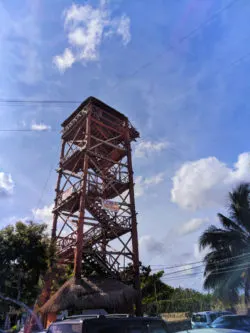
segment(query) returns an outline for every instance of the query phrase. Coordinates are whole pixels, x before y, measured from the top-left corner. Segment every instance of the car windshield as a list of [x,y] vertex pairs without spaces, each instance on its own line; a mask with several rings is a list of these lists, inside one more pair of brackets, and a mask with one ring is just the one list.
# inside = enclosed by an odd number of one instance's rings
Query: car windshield
[[230,327],[238,328],[236,327],[246,326],[250,326],[250,317],[246,316],[224,316],[226,317],[221,317],[216,319],[211,326],[216,327],[217,325],[221,326]]
[[82,331],[82,323],[69,323],[57,324],[55,323],[50,326],[47,332],[48,333],[81,333]]
[[192,321],[194,322],[198,322],[205,323],[207,321],[206,316],[207,315],[201,314],[196,314],[192,316]]
[[108,320],[104,322],[102,322],[90,321],[86,322],[86,333],[167,333],[166,326],[161,322],[154,322],[132,321],[118,321],[120,320],[112,321]]
[[211,313],[209,316],[212,322],[220,315],[217,313]]

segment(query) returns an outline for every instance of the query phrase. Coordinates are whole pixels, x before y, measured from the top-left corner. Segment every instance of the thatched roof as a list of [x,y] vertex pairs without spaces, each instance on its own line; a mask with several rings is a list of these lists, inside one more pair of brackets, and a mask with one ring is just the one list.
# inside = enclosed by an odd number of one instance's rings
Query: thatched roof
[[133,307],[136,297],[136,292],[132,287],[128,286],[117,280],[109,278],[92,277],[90,278],[82,278],[80,282],[74,277],[72,277],[40,308],[39,312],[44,313],[53,312],[57,312],[68,309],[98,309],[102,308],[107,310],[116,311],[130,311]]

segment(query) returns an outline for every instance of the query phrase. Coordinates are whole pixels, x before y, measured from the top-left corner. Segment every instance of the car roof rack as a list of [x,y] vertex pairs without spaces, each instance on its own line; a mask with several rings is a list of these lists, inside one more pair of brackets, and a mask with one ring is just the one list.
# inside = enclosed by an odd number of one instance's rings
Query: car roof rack
[[65,317],[61,320],[76,319],[95,318],[99,318],[99,317],[104,315],[96,314],[80,314],[78,315],[67,316]]
[[102,319],[107,318],[127,318],[134,317],[133,315],[129,314],[119,314],[120,313],[116,314],[84,314],[74,315],[65,317],[60,320],[80,319],[91,319],[98,318]]
[[108,314],[104,316],[107,318],[125,318],[134,317],[133,315],[129,314]]

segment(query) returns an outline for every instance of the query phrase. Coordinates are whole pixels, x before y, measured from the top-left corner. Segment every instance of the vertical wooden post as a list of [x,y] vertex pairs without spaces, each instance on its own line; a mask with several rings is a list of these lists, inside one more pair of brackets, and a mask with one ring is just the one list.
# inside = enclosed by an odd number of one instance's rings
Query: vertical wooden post
[[142,316],[141,292],[140,281],[140,272],[139,265],[140,267],[139,258],[138,236],[137,227],[137,222],[135,206],[134,186],[133,177],[133,171],[132,160],[131,147],[128,121],[127,120],[126,133],[126,138],[127,158],[128,168],[129,188],[129,192],[131,209],[132,229],[132,240],[133,256],[134,278],[134,285],[136,290],[138,294],[136,304],[136,316]]
[[79,216],[78,224],[77,229],[77,234],[76,247],[74,261],[74,275],[79,281],[81,278],[82,264],[83,242],[84,216],[85,218],[85,205],[87,184],[88,168],[88,149],[90,145],[91,125],[91,112],[89,112],[86,119],[86,143],[87,141],[83,165],[83,175],[81,191],[80,199]]
[[[60,166],[58,177],[55,191],[56,191],[55,207],[57,206],[58,200],[58,195],[60,188],[60,184],[62,176],[61,165],[61,161],[64,155],[65,142],[63,139],[62,144],[62,146],[60,156],[59,168]],[[58,213],[56,212],[53,217],[53,223],[51,236],[52,242],[54,241],[56,237],[57,221],[58,217]]]

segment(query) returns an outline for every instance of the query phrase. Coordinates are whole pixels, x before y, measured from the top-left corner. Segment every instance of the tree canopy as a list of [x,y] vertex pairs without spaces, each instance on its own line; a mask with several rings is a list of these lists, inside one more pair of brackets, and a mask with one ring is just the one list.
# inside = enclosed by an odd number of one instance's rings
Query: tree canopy
[[204,288],[208,290],[213,290],[217,296],[221,298],[224,302],[230,302],[232,305],[238,302],[240,291],[244,289],[245,305],[249,305],[250,279],[250,265],[249,261],[250,249],[250,184],[241,184],[229,193],[228,212],[228,216],[218,213],[220,227],[212,225],[200,236],[200,248],[209,248],[209,252],[205,257],[205,273]]
[[46,272],[48,266],[49,254],[49,240],[46,234],[46,224],[38,224],[31,221],[26,223],[19,221],[14,225],[8,226],[1,230],[0,231],[0,292],[9,297],[20,300],[29,305],[35,301],[39,290],[40,276]]

